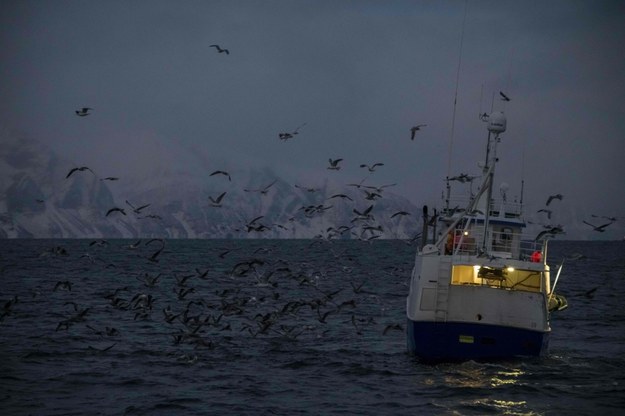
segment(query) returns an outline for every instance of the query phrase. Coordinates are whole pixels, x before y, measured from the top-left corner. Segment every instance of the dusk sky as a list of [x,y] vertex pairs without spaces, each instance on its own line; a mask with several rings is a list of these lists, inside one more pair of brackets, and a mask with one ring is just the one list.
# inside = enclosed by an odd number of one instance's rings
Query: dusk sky
[[[202,176],[217,168],[233,170],[268,166],[289,181],[313,186],[327,178],[348,183],[368,177],[359,164],[385,163],[375,173],[376,184],[398,183],[392,190],[418,204],[438,205],[445,175],[480,174],[477,162],[483,161],[487,127],[477,118],[481,111],[504,110],[509,122],[499,148],[498,179],[509,183],[511,197],[518,196],[524,178],[528,216],[533,217],[551,194],[562,193],[564,200],[553,202],[554,223],[575,223],[579,227],[572,237],[624,238],[625,232],[625,35],[625,3],[621,1],[303,1],[4,1],[0,4],[0,141],[10,135],[36,139],[77,165],[88,165],[104,175],[146,175],[157,165]],[[579,223],[583,220],[599,223],[593,215],[619,218],[602,235]],[[329,158],[344,158],[341,172],[326,170]],[[449,154],[458,68],[459,78],[453,145]],[[300,127],[298,135],[285,142],[277,135]],[[83,107],[94,108],[89,117],[77,117],[74,111]],[[410,127],[426,123],[411,141]],[[500,101],[499,90],[511,98],[509,102]],[[215,43],[231,53],[218,53]]]

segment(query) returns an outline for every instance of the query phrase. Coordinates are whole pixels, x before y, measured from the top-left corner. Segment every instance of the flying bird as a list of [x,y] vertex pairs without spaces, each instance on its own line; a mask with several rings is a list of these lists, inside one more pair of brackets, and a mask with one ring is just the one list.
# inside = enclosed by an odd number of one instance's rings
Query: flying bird
[[105,178],[101,178],[100,181],[106,181],[104,180],[112,181],[116,181],[120,179],[117,177],[107,177]]
[[94,108],[84,107],[79,110],[77,110],[75,111],[76,115],[80,116],[81,117],[87,116],[91,114],[90,111]]
[[218,45],[216,44],[214,44],[209,46],[209,47],[213,47],[216,48],[217,52],[220,53],[225,53],[229,55],[229,50],[227,49],[222,48]]
[[126,215],[126,213],[124,209],[122,208],[114,207],[110,209],[109,209],[106,214],[105,216],[109,216],[111,213],[115,212],[119,212],[123,214],[124,215]]
[[327,167],[327,169],[332,170],[340,170],[341,167],[337,165],[343,160],[342,158],[336,159],[334,159],[334,160],[330,158],[329,161],[330,166]]
[[541,209],[537,211],[537,213],[544,212],[547,214],[547,218],[551,220],[552,210],[546,209]]
[[263,195],[267,194],[270,187],[274,185],[277,181],[278,180],[274,180],[273,182],[263,188],[255,189],[244,189],[245,192],[259,192]]
[[564,230],[559,226],[555,226],[540,232],[536,237],[534,241],[538,241],[544,238],[546,238],[546,236],[554,236],[557,234],[564,233]]
[[472,182],[478,176],[471,176],[465,173],[461,173],[460,175],[454,176],[449,178],[448,180],[451,181],[458,181],[461,183]]
[[74,172],[79,171],[84,171],[88,170],[93,173],[93,172],[90,168],[86,166],[84,166],[80,167],[72,168],[66,176],[66,179],[70,177]]
[[500,96],[502,101],[510,102],[510,98],[505,94],[501,91],[499,91]]
[[382,166],[385,164],[377,162],[379,163],[376,163],[371,166],[370,166],[366,164],[361,164],[360,167],[363,168],[367,168],[369,172],[374,172],[377,166]]
[[392,214],[390,218],[393,218],[397,216],[403,216],[412,215],[408,212],[404,211],[399,211],[393,214]]
[[369,191],[365,189],[363,190],[366,196],[365,197],[366,200],[370,200],[374,201],[377,199],[382,197],[382,195],[380,193]]
[[552,201],[552,200],[556,199],[561,200],[563,199],[563,195],[561,194],[556,194],[554,195],[550,195],[548,198],[547,203],[546,201],[546,206],[550,206],[549,205]]
[[152,204],[146,204],[135,208],[128,200],[125,200],[126,204],[130,206],[135,214],[140,214],[141,210],[145,209],[146,208]]
[[592,224],[587,222],[585,220],[582,222],[592,227],[594,231],[600,232],[604,232],[606,227],[612,224],[612,222],[607,223],[602,225],[596,226]]
[[613,222],[615,222],[619,219],[617,217],[601,216],[597,216],[599,215],[592,214],[591,216],[594,218],[601,218],[606,219]]
[[306,125],[308,123],[304,123],[299,126],[292,132],[279,133],[279,139],[282,140],[286,141],[287,140],[294,137],[295,135],[299,134],[299,129]]
[[211,201],[211,206],[214,207],[222,207],[221,202],[223,198],[226,194],[226,192],[224,192],[221,194],[216,198],[211,197],[213,196],[209,196],[209,200]]
[[307,192],[312,193],[319,191],[321,189],[311,187],[307,187],[301,186],[297,184],[294,185],[294,186],[299,189],[301,189]]
[[411,140],[414,140],[416,132],[420,130],[421,128],[427,126],[426,124],[421,124],[419,125],[414,126],[410,129],[411,133]]
[[229,173],[225,171],[219,170],[217,170],[213,172],[208,176],[223,175],[227,177],[229,181],[231,181],[231,177]]
[[336,194],[327,198],[327,200],[331,199],[336,198],[348,199],[348,200],[352,201],[354,200],[347,195],[345,194]]

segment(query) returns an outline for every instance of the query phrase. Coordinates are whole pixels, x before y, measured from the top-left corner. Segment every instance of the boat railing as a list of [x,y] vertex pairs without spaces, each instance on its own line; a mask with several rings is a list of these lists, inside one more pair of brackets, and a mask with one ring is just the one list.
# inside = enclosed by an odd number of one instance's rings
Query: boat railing
[[543,243],[540,241],[535,241],[528,238],[521,233],[489,231],[485,240],[483,231],[456,229],[447,239],[445,246],[445,253],[449,255],[470,257],[473,256],[479,256],[503,258],[525,261],[541,261],[542,255],[537,255],[543,252]]

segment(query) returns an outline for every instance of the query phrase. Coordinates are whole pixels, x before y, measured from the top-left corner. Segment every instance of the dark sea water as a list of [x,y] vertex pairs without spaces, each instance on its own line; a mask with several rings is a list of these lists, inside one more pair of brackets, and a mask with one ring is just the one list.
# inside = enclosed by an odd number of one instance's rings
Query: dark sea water
[[336,414],[379,415],[451,414],[456,415],[621,415],[625,408],[625,242],[551,242],[549,262],[554,269],[565,258],[557,292],[567,297],[570,308],[554,315],[549,356],[541,358],[425,365],[406,353],[405,330],[405,299],[416,248],[400,241],[350,242],[346,241],[318,242],[299,240],[166,240],[162,252],[149,260],[162,246],[161,242],[142,240],[138,248],[127,248],[136,241],[110,240],[108,245],[89,245],[93,240],[0,240],[0,414],[5,415],[223,415],[327,415]]

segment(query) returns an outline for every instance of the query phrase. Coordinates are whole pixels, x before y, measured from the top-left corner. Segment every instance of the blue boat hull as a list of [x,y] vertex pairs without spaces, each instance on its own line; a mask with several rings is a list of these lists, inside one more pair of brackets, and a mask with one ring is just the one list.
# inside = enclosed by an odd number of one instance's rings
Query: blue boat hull
[[418,322],[407,319],[407,341],[408,351],[425,361],[454,361],[507,358],[518,356],[540,356],[547,353],[549,337],[549,332],[545,332],[502,326],[453,322]]

